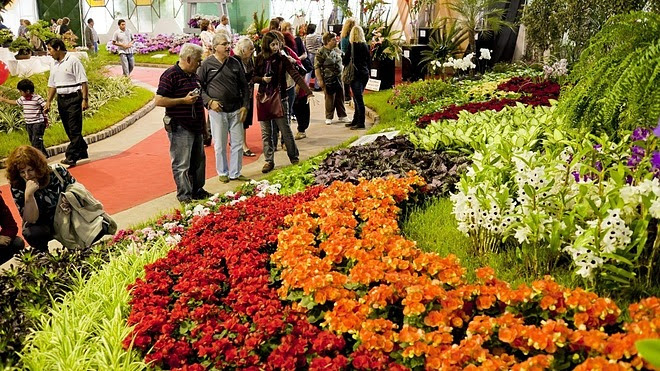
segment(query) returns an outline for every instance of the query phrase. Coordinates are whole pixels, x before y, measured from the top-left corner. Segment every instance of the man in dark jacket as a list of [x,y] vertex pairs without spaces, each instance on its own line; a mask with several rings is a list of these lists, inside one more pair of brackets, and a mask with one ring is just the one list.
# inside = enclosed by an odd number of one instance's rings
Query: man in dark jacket
[[24,242],[21,237],[17,237],[18,227],[12,215],[1,194],[0,195],[0,264],[3,264],[10,259],[24,247]]
[[[226,183],[231,180],[248,181],[250,180],[241,174],[243,151],[243,123],[246,118],[249,101],[248,86],[243,67],[239,60],[230,56],[231,46],[230,36],[224,32],[217,32],[212,40],[213,55],[204,60],[197,73],[202,83],[202,99],[209,112],[209,117],[216,159],[216,170],[221,182]],[[227,153],[228,133],[231,139],[231,161],[228,165]]]

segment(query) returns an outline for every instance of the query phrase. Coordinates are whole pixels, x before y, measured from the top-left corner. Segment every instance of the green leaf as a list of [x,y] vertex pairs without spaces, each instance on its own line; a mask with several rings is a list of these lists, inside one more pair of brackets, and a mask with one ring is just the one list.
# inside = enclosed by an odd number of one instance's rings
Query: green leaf
[[605,264],[604,263],[603,268],[621,277],[625,277],[631,280],[635,280],[635,274],[610,264]]
[[656,368],[660,368],[660,339],[647,339],[643,340],[639,340],[634,344],[642,358]]
[[622,256],[612,253],[603,253],[602,256],[603,257],[615,260],[626,264],[630,266],[633,266],[633,264],[630,260],[625,258]]

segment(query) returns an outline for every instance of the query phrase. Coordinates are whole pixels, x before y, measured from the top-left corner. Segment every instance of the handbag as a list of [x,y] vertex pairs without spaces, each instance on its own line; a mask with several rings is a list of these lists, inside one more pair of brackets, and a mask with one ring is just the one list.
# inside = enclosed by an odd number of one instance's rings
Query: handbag
[[346,84],[350,84],[355,78],[356,66],[355,68],[354,61],[354,45],[355,44],[351,43],[351,52],[352,52],[350,60],[348,64],[343,71],[342,77],[342,81]]
[[[270,83],[268,83],[265,88],[257,93],[256,100],[257,117],[259,121],[268,121],[279,118],[284,117],[284,111],[282,105],[280,94],[280,90],[278,86],[274,86]],[[267,74],[270,69],[270,62],[268,62],[267,69]]]
[[308,56],[307,58],[301,60],[303,66],[306,71],[306,73],[308,73],[312,72],[314,68],[312,63]]

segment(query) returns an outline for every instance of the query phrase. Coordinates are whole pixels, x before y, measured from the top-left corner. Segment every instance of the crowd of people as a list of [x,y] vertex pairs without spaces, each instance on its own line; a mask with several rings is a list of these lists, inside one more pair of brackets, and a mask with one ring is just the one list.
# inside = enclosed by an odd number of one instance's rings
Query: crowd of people
[[[211,196],[204,188],[206,179],[204,141],[208,130],[213,140],[218,180],[224,183],[250,180],[242,174],[242,158],[256,155],[247,147],[246,130],[256,120],[260,125],[264,157],[263,174],[272,171],[275,166],[274,152],[278,150],[278,141],[293,165],[299,163],[299,153],[296,141],[306,138],[310,120],[310,100],[314,99],[313,90],[322,91],[325,99],[325,124],[332,125],[335,113],[338,121],[355,130],[365,128],[364,90],[368,79],[371,59],[362,28],[351,19],[347,20],[340,36],[330,32],[318,35],[314,24],[302,25],[296,30],[281,18],[273,18],[257,46],[249,37],[242,37],[234,44],[226,16],[223,23],[216,29],[207,21],[200,22],[202,46],[188,43],[181,47],[178,61],[160,75],[155,101],[157,106],[165,107],[164,125],[168,136],[172,171],[178,201],[185,204]],[[48,51],[54,60],[49,79],[47,97],[41,97],[34,93],[34,84],[26,78],[17,85],[22,97],[14,101],[2,98],[3,102],[22,105],[32,146],[17,147],[7,158],[8,173],[12,195],[23,220],[23,236],[30,246],[43,250],[55,235],[54,220],[60,194],[76,181],[64,167],[49,167],[46,158],[48,154],[43,144],[43,133],[48,124],[47,115],[53,99],[57,98],[58,112],[70,141],[61,164],[73,167],[81,160],[88,158],[87,145],[82,135],[82,113],[88,106],[87,78],[82,63],[68,52],[61,39],[48,41]],[[128,76],[133,68],[133,37],[124,20],[118,20],[119,29],[112,35],[112,41],[119,49],[123,73]],[[0,204],[2,215],[0,229],[0,248],[0,263],[23,245],[16,237],[17,225],[6,219],[5,204]],[[97,50],[99,40],[90,18],[85,31],[92,42],[90,50]],[[353,119],[348,118],[344,103],[352,97],[355,108]],[[68,23],[59,24],[54,19],[53,28],[61,33]],[[291,125],[295,120],[298,130],[294,136]],[[347,75],[344,69],[350,69],[352,73]],[[87,236],[87,240],[93,240],[96,236]]]

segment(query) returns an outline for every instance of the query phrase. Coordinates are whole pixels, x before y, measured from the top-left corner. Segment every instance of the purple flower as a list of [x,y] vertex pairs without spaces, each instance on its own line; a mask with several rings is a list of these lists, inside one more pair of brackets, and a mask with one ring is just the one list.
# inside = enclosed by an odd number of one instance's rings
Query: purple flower
[[626,184],[631,185],[633,182],[633,177],[631,175],[627,175],[629,176],[626,176]]
[[573,171],[572,173],[573,177],[574,175],[575,181],[579,183],[580,181],[580,173],[577,171]]
[[632,153],[637,156],[643,157],[645,154],[645,149],[639,146],[633,146],[632,149]]
[[654,130],[653,129],[653,133],[656,137],[660,137],[660,119],[658,123],[658,124]]
[[651,160],[651,164],[654,170],[655,169],[660,169],[660,152],[656,151],[652,153]]
[[633,155],[628,159],[627,164],[627,166],[632,168],[636,167],[641,161],[642,159],[643,158],[637,155]]
[[630,138],[634,141],[641,141],[645,140],[648,136],[649,134],[649,130],[645,128],[641,127],[637,127],[633,132]]
[[602,150],[602,146],[601,144],[597,144],[593,146],[594,150],[598,151],[599,152],[603,151]]
[[594,166],[594,168],[598,170],[598,171],[602,171],[603,169],[603,167],[601,161],[597,161]]

